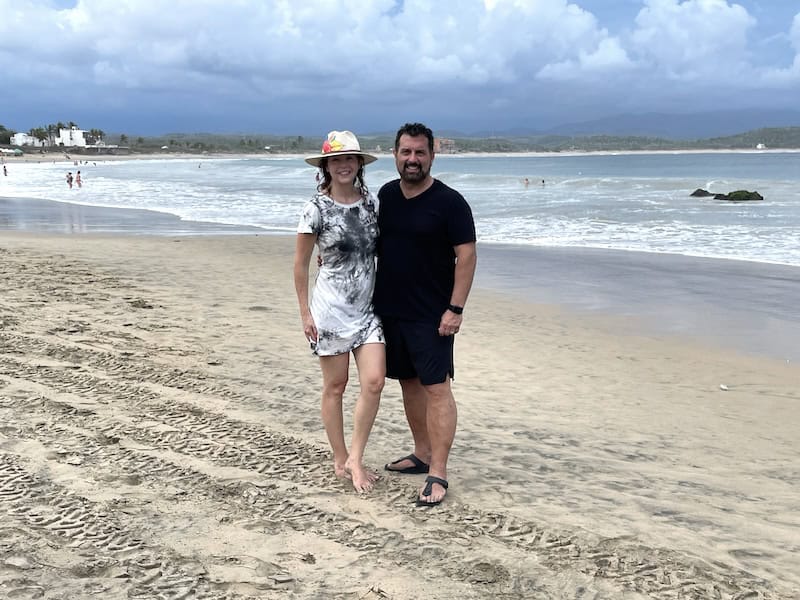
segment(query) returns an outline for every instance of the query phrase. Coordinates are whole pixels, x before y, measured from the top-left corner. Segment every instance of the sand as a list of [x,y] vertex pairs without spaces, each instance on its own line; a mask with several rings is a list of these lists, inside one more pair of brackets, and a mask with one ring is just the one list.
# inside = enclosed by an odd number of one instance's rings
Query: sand
[[[459,407],[459,428],[449,467],[450,489],[444,505],[431,509],[414,507],[413,500],[424,476],[387,475],[381,465],[411,450],[396,382],[388,382],[365,460],[383,476],[372,493],[360,496],[335,476],[318,412],[319,368],[303,340],[291,279],[292,238],[266,235],[210,236],[84,236],[1,232],[0,249],[0,598],[156,598],[439,599],[468,598],[796,598],[800,596],[800,374],[795,363],[700,343],[692,338],[615,329],[615,318],[530,302],[481,287],[473,291],[457,341],[455,393]],[[356,391],[345,396],[348,420]]]

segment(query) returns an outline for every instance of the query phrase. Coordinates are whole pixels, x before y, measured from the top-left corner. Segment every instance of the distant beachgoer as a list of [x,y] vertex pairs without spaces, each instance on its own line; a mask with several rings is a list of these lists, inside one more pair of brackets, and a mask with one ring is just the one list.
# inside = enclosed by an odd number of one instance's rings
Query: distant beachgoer
[[525,187],[527,188],[529,185],[529,179],[526,177],[523,182]]
[[541,183],[542,187],[546,186],[545,185],[545,180],[543,179],[542,178]]
[[73,176],[71,172],[67,172],[69,173],[66,176],[66,181],[69,188],[72,189],[73,185]]
[[[315,194],[304,206],[297,230],[294,264],[294,279],[304,333],[319,361],[322,374],[321,419],[333,452],[335,475],[351,479],[356,492],[369,492],[379,476],[363,465],[363,454],[378,409],[385,378],[386,359],[382,325],[372,308],[372,297],[376,273],[375,261],[378,232],[378,201],[364,183],[364,166],[375,161],[375,157],[361,151],[357,137],[348,131],[331,131],[322,146],[322,154],[306,157],[306,162],[318,168],[321,176]],[[354,409],[352,439],[349,451],[344,438],[342,404],[348,378],[351,352],[355,359],[360,387],[360,393]],[[318,273],[309,303],[309,265],[315,244],[324,261]]]
[[77,171],[75,179],[75,182],[79,188],[82,187],[81,171]]
[[7,171],[7,167],[4,163],[3,168],[3,172],[4,176],[6,176],[8,175]]

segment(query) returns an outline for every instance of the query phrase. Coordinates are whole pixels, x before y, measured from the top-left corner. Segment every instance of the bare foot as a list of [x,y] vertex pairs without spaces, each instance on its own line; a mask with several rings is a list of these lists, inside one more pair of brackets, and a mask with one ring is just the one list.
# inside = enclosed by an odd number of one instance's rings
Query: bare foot
[[372,491],[375,482],[380,477],[374,472],[365,468],[362,464],[350,463],[348,462],[345,467],[349,474],[354,488],[358,493],[363,493]]
[[346,463],[338,463],[334,462],[334,470],[337,477],[348,479],[352,479],[350,471]]

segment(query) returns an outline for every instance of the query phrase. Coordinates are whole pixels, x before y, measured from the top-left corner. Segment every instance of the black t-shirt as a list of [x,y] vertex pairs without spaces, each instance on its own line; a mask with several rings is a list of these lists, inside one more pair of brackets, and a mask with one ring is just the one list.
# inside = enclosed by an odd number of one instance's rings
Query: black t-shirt
[[438,322],[450,302],[454,281],[455,259],[454,246],[477,241],[471,208],[461,194],[437,180],[424,193],[409,199],[403,196],[399,179],[385,184],[379,191],[379,213],[378,264],[375,290],[373,299],[375,312],[380,315],[413,320]]

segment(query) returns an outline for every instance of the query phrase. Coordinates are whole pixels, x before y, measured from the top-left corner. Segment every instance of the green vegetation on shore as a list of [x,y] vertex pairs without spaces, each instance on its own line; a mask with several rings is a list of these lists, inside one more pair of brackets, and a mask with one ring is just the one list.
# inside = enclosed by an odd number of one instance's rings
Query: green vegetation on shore
[[[692,140],[675,140],[653,137],[596,135],[585,136],[533,135],[486,137],[451,136],[453,153],[476,152],[486,153],[541,152],[645,151],[734,150],[762,148],[773,149],[800,149],[800,127],[758,129],[730,136]],[[123,133],[103,135],[103,142],[126,147],[131,154],[143,153],[187,153],[191,154],[218,153],[240,154],[247,153],[309,153],[318,151],[322,137],[284,136],[257,134],[222,134],[200,133],[190,134],[176,133],[159,136],[129,136]],[[359,135],[363,148],[374,151],[390,151],[394,142],[394,134]],[[0,145],[8,145],[13,132],[0,125]],[[66,148],[26,148],[26,152],[63,152]],[[99,130],[91,130],[91,134],[104,133]],[[80,152],[75,148],[70,148],[70,152]]]

